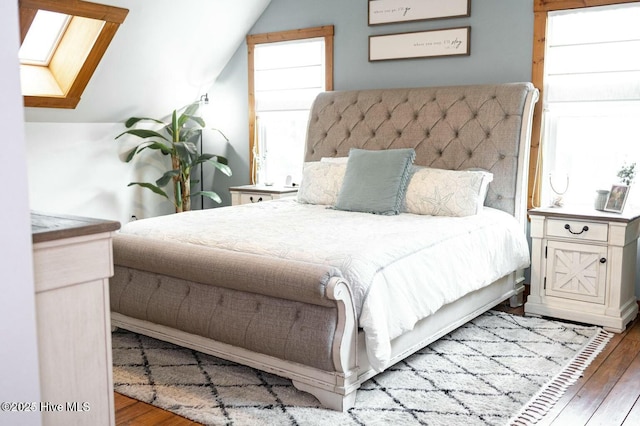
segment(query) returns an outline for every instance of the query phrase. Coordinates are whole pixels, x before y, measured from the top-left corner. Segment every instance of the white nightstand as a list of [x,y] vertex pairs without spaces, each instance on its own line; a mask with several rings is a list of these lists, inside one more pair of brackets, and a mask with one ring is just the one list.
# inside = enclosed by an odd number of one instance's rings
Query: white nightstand
[[531,291],[524,308],[525,314],[547,316],[603,326],[606,330],[620,332],[637,316],[638,308],[635,293],[637,242],[640,230],[640,212],[621,214],[609,213],[586,209],[578,210],[552,208],[530,209],[532,246]]
[[237,205],[272,200],[290,196],[296,196],[299,187],[293,187],[257,185],[244,185],[242,186],[230,187],[229,190],[231,194],[232,205]]

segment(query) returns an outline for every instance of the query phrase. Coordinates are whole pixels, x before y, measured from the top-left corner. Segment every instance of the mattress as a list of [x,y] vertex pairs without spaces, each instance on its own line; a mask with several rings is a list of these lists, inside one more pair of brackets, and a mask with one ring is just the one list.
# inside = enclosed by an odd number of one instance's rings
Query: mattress
[[187,212],[130,222],[122,227],[121,232],[181,244],[212,246],[224,250],[249,253],[335,267],[349,283],[358,317],[358,326],[364,330],[367,354],[374,369],[381,371],[386,368],[390,357],[390,342],[444,305],[486,285],[513,271],[529,266],[529,250],[522,227],[511,215],[486,206],[480,214],[460,218],[407,214],[385,216],[335,210],[321,205],[300,204],[291,198],[260,203]]

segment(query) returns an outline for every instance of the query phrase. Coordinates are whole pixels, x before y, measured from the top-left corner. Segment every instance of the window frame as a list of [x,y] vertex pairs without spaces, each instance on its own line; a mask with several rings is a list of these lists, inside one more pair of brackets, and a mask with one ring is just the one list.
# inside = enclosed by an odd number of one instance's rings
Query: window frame
[[[76,107],[88,83],[119,27],[124,21],[129,11],[127,9],[79,0],[19,0],[20,41],[23,42],[38,10],[45,10],[66,14],[75,17],[92,19],[104,22],[92,46],[82,49],[86,26],[80,25],[76,26],[77,30],[71,31],[67,30],[58,46],[53,53],[52,62],[55,61],[56,55],[65,55],[62,66],[21,65],[21,67],[32,67],[32,71],[50,79],[52,83],[48,88],[38,89],[36,95],[24,95],[24,107],[66,108],[71,109]],[[69,54],[78,50],[86,52],[86,56]]]
[[528,209],[540,205],[542,185],[540,176],[544,159],[542,155],[542,114],[544,94],[544,59],[546,47],[546,35],[548,12],[630,3],[637,3],[637,0],[535,0],[533,7],[534,17],[532,63],[532,82],[540,92],[539,102],[535,105],[533,118],[530,151],[530,157],[528,191]]
[[254,61],[255,46],[259,44],[317,38],[324,38],[325,46],[325,90],[329,91],[333,91],[333,47],[334,25],[324,26],[258,34],[253,34],[247,35],[246,39],[248,56],[248,95],[249,117],[249,159],[250,183],[255,185],[255,177],[253,171],[255,167],[254,149],[256,142],[256,113],[255,96]]

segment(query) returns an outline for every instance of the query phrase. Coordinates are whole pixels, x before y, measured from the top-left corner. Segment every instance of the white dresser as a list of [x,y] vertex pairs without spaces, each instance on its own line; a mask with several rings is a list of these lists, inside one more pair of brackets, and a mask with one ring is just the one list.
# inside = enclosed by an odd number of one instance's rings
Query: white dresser
[[118,222],[68,216],[32,213],[32,228],[37,330],[41,389],[40,409],[44,425],[115,425],[113,394],[110,313],[108,279],[113,275],[112,234],[121,226]]
[[244,185],[242,186],[230,187],[229,190],[231,194],[232,205],[236,205],[252,203],[277,199],[289,196],[294,196],[297,194],[298,188],[294,187],[258,185]]
[[620,332],[637,316],[638,308],[635,293],[637,242],[640,230],[640,214],[623,214],[609,213],[592,210],[580,210],[543,208],[530,210],[532,247],[531,290],[524,307],[525,314],[547,316],[603,326],[606,330]]

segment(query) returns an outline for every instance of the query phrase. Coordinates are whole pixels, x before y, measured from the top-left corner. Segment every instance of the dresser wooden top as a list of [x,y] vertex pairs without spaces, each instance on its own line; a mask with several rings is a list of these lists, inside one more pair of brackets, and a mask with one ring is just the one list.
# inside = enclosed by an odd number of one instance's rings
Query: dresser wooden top
[[37,243],[100,233],[116,231],[120,228],[120,223],[115,221],[59,214],[36,212],[31,211],[32,242]]

